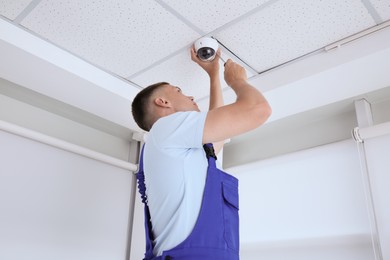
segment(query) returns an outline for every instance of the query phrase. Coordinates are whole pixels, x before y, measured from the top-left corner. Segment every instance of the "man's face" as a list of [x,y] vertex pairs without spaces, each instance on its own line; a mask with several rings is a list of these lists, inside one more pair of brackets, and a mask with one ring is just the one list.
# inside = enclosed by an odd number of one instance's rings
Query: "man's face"
[[179,87],[168,85],[166,88],[166,93],[176,112],[183,111],[200,111],[193,97],[184,95]]

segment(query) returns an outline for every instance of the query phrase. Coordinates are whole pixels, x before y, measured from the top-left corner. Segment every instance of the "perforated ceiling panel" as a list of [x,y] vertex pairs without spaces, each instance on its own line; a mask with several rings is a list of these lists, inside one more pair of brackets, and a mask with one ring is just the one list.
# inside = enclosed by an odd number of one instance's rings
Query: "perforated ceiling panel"
[[0,14],[12,20],[16,18],[29,4],[33,0],[1,0],[0,3]]
[[383,20],[387,20],[390,19],[390,0],[370,0],[370,1],[380,16]]
[[337,0],[317,1],[310,0],[290,1],[279,1],[256,13],[242,21],[222,31],[216,35],[221,41],[227,43],[227,47],[260,72],[325,46],[340,39],[375,25],[374,21],[363,4],[359,1],[352,0],[342,1]]
[[171,0],[162,0],[177,12],[184,15],[188,20],[204,32],[208,33],[239,17],[252,10],[261,6],[265,3],[271,0],[261,0],[257,1],[249,0],[217,0],[213,1],[205,0],[193,1]]
[[153,1],[138,1],[118,0],[114,2],[109,1],[87,0],[80,1],[76,0],[60,1],[44,0],[22,21],[22,25],[64,48],[97,65],[124,77],[132,75],[168,55],[187,45],[200,36],[190,28]]

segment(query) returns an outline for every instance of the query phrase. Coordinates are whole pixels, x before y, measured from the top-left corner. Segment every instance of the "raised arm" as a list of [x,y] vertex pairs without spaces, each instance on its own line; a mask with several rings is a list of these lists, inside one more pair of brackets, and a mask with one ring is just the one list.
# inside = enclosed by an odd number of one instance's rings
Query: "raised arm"
[[[218,55],[213,61],[209,62],[205,62],[200,60],[197,56],[194,47],[191,50],[191,59],[202,67],[208,75],[210,80],[210,92],[209,107],[209,111],[213,110],[220,107],[224,105],[219,72],[219,61],[218,57],[221,53],[221,49],[218,49],[217,54]],[[217,155],[223,147],[225,141],[220,141],[218,142],[213,142],[213,145]]]
[[234,90],[237,96],[236,102],[232,104],[216,108],[209,111],[207,115],[203,136],[203,143],[211,143],[219,142],[240,134],[247,132],[260,126],[267,120],[271,113],[271,109],[267,101],[259,91],[248,83],[246,73],[244,68],[229,59],[226,63],[224,75],[226,83]]

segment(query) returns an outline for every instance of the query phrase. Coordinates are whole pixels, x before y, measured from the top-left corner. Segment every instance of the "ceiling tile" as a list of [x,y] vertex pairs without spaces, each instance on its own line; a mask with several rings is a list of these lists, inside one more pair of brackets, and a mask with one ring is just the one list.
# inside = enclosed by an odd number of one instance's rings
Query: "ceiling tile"
[[370,1],[380,16],[384,21],[390,19],[390,0],[370,0]]
[[206,33],[210,32],[239,17],[244,14],[262,5],[271,0],[261,0],[257,1],[249,0],[216,0],[212,1],[206,0],[193,1],[171,0],[161,0],[164,2],[197,27]]
[[194,39],[199,38],[199,35],[159,5],[153,1],[138,1],[118,0],[114,2],[109,1],[89,0],[80,1],[76,0],[60,1],[44,0],[20,23],[24,26],[59,46],[81,57],[98,66],[115,73],[123,77],[127,77],[149,66],[159,60],[191,43]]
[[226,43],[227,47],[251,66],[260,72],[293,59],[311,52],[350,35],[375,25],[374,21],[364,6],[360,1],[350,0],[343,1],[335,0],[329,0],[325,1],[317,0],[308,0],[292,1],[282,0],[277,2],[222,31],[215,35],[219,40]]
[[[195,100],[199,101],[200,100],[207,99],[209,94],[209,79],[206,73],[195,63],[191,60],[189,50],[186,50],[178,54],[162,63],[139,75],[131,79],[131,81],[143,87],[159,82],[168,82],[173,85],[179,86],[185,95],[194,96]],[[223,70],[223,60],[220,63],[220,75],[222,88],[226,88],[228,87],[224,81]],[[222,53],[222,58],[225,62],[229,58],[233,60],[235,59],[226,53]],[[247,70],[247,76],[250,77],[254,75],[251,72]]]
[[18,1],[12,0],[3,0],[1,1],[0,2],[0,14],[4,16],[9,19],[14,20],[29,4],[33,0],[16,0]]

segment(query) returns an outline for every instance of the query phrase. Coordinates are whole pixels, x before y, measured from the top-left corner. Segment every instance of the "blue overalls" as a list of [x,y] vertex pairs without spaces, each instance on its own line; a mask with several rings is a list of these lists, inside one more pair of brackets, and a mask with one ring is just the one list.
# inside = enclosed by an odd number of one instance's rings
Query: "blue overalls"
[[163,252],[162,256],[156,257],[153,254],[153,242],[152,225],[150,219],[150,215],[145,192],[145,188],[143,167],[143,148],[141,153],[139,170],[137,174],[139,193],[140,191],[142,200],[145,205],[144,211],[145,215],[146,251],[144,260],[182,259],[189,260],[209,259],[210,260],[239,260],[239,229],[238,206],[238,179],[222,171],[216,167],[216,158],[212,144],[206,144],[204,147],[208,161],[208,168],[201,209],[196,223],[194,228],[190,234],[185,240],[175,247],[169,250]]

